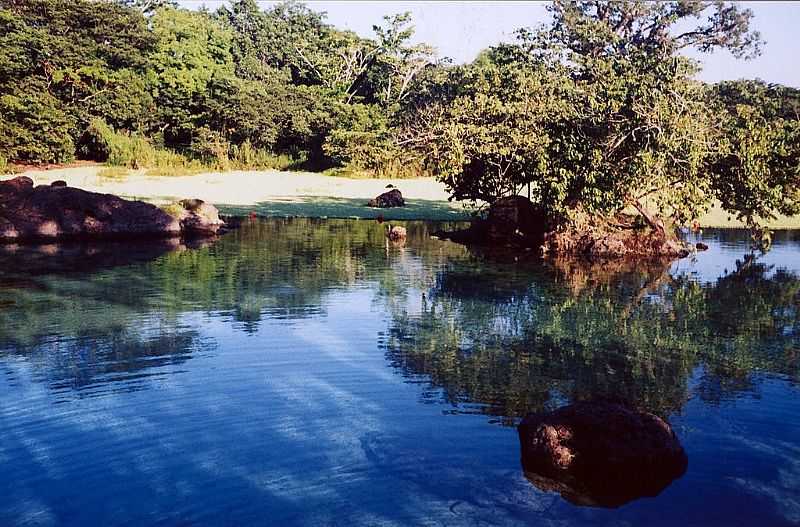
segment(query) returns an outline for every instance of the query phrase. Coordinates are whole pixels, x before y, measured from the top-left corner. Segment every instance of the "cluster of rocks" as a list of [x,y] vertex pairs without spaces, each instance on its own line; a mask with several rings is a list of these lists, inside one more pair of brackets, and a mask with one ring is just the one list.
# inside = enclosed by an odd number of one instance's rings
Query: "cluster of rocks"
[[437,232],[436,236],[461,243],[478,245],[503,246],[514,248],[535,249],[538,254],[571,255],[593,258],[650,257],[672,258],[688,256],[694,249],[666,231],[621,224],[613,219],[595,217],[575,211],[571,220],[557,225],[529,200],[521,196],[509,196],[498,199],[490,206],[486,218],[475,220],[468,229],[452,232]]
[[684,474],[688,464],[688,458],[669,424],[657,416],[650,413],[635,410],[618,403],[598,401],[594,402],[579,402],[553,411],[528,415],[518,427],[523,469],[528,479],[541,490],[559,492],[564,498],[575,504],[589,506],[616,507],[638,498],[656,496],[672,482]]
[[187,200],[168,208],[168,212],[148,203],[123,199],[114,195],[98,193],[68,187],[64,182],[35,186],[30,178],[22,176],[0,182],[0,241],[9,242],[36,240],[160,238],[183,236],[206,236],[216,234],[225,223],[220,219],[216,208],[199,200]]

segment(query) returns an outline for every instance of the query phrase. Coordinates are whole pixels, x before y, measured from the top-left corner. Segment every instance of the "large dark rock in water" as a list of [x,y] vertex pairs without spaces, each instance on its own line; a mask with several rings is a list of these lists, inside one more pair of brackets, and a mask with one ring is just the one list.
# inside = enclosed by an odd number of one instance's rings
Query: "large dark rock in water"
[[388,208],[405,206],[405,202],[401,192],[396,188],[381,194],[368,202],[368,207]]
[[578,505],[609,507],[616,507],[638,498],[656,496],[674,480],[684,474],[688,463],[687,457],[676,436],[668,424],[653,414],[637,411],[616,403],[602,402],[580,402],[551,412],[528,415],[518,427],[522,456],[522,464],[527,478],[540,489],[559,492],[566,500]]
[[491,205],[485,223],[486,240],[491,244],[509,244],[525,246],[532,246],[543,241],[546,230],[546,218],[543,212],[535,207],[531,201],[521,196],[508,196],[499,199]]
[[149,203],[127,200],[108,194],[102,194],[61,186],[35,186],[30,178],[22,176],[6,181],[0,181],[0,241],[8,242],[34,240],[121,238],[166,238],[183,234],[200,235],[213,234],[222,224],[214,208],[213,215],[207,208],[197,212],[185,208],[174,216]]
[[521,196],[508,196],[499,199],[490,205],[486,219],[476,219],[468,229],[452,232],[436,232],[436,236],[460,243],[479,245],[502,246],[536,248],[544,241],[544,237],[547,230],[547,220],[545,214],[529,200]]

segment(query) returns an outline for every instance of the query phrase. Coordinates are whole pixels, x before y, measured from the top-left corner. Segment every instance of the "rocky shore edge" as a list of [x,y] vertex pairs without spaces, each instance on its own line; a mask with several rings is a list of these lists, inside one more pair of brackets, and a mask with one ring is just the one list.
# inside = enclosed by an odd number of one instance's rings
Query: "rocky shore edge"
[[34,185],[32,178],[20,176],[9,180],[0,181],[0,243],[8,243],[84,239],[92,240],[105,239],[128,239],[214,236],[226,226],[215,207],[201,200],[189,199],[160,208],[145,202],[125,199],[109,194],[98,193],[70,187],[64,181],[56,181],[49,185]]
[[490,206],[486,217],[474,220],[469,228],[457,231],[442,231],[434,233],[436,237],[468,245],[496,247],[504,247],[514,250],[536,251],[536,256],[577,256],[592,259],[645,258],[683,258],[703,247],[692,247],[666,228],[658,230],[642,225],[636,225],[635,219],[627,217],[601,218],[575,212],[571,221],[556,225],[529,200],[521,196],[509,196],[497,200]]

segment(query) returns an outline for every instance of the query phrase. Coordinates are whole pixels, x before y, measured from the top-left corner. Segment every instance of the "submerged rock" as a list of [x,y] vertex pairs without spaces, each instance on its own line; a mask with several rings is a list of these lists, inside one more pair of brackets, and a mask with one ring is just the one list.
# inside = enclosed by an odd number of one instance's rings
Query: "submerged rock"
[[637,411],[616,403],[602,402],[579,402],[551,412],[528,415],[518,427],[522,458],[522,465],[528,479],[541,490],[558,492],[567,500],[578,505],[606,507],[616,507],[638,498],[656,496],[674,480],[684,474],[688,463],[687,457],[675,434],[666,422],[653,414]]
[[215,209],[210,204],[195,210],[186,210],[175,217],[153,205],[139,201],[126,200],[113,195],[97,193],[58,185],[42,185],[34,187],[33,182],[30,178],[23,176],[0,182],[0,240],[7,242],[33,240],[121,238],[159,238],[174,237],[183,234],[205,235],[215,233],[221,224]]
[[391,226],[387,232],[387,237],[392,241],[398,241],[405,240],[407,236],[407,231],[405,227],[399,226]]
[[405,206],[405,202],[400,190],[394,188],[391,190],[381,194],[368,202],[368,207],[388,208]]

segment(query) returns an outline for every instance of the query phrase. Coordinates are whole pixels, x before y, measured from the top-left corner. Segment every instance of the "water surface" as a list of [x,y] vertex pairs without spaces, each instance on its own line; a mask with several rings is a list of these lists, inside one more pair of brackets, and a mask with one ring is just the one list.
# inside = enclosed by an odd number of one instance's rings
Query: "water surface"
[[[579,265],[568,260],[541,264],[501,254],[476,253],[429,235],[442,225],[410,221],[406,246],[387,244],[380,224],[364,221],[295,219],[254,221],[210,244],[189,247],[175,243],[6,247],[0,253],[0,525],[800,525],[800,234],[780,232],[769,254],[752,253],[745,233],[711,230],[700,236],[712,249],[672,264]],[[615,509],[578,507],[531,484],[522,472],[516,425],[524,414],[598,396],[620,399],[669,419],[688,455],[688,471],[656,497],[637,500]]]

